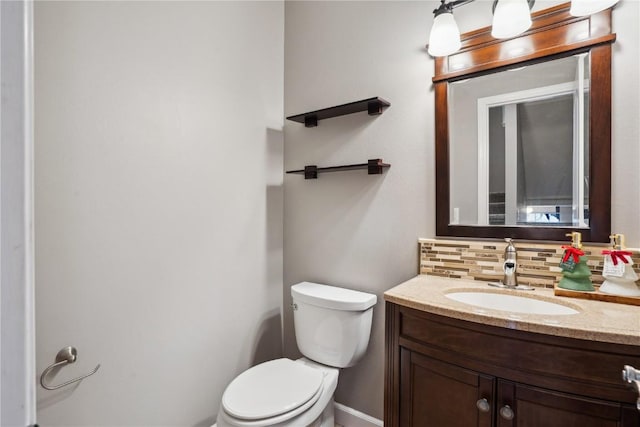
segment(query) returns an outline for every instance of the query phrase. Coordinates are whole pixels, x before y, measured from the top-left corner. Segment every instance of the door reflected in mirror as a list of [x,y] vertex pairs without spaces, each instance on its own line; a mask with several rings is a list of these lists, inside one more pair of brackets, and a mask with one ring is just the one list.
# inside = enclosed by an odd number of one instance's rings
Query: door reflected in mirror
[[449,122],[450,184],[450,225],[589,227],[589,112],[590,60],[589,53],[581,53],[573,56],[449,83],[449,117],[456,119]]

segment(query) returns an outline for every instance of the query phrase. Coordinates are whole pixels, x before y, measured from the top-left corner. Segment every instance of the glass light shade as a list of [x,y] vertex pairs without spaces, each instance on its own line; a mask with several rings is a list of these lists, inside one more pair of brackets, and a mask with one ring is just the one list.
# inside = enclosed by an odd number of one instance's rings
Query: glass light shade
[[428,53],[432,56],[447,56],[459,50],[461,46],[460,36],[460,32],[452,13],[441,13],[435,17],[431,30],[429,40]]
[[572,0],[570,10],[570,14],[574,16],[584,16],[593,14],[614,6],[619,0]]
[[502,39],[514,37],[524,32],[529,29],[532,23],[529,7],[527,0],[499,0],[497,4],[494,12],[492,28],[492,37]]

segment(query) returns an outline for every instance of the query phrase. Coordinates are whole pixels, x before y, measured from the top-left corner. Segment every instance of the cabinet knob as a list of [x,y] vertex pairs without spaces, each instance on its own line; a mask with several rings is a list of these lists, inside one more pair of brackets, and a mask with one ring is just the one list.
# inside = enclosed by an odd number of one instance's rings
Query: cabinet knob
[[486,398],[482,398],[482,399],[477,400],[476,405],[479,411],[484,412],[489,412],[490,410],[490,405],[487,399]]
[[506,405],[501,408],[500,407],[499,413],[502,418],[506,420],[511,420],[513,419],[515,414],[513,410],[509,405]]

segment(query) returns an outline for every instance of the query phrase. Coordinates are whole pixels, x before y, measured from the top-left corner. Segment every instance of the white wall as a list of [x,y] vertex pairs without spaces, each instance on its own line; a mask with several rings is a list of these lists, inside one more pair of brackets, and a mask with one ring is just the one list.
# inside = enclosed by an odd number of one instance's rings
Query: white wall
[[[362,162],[369,158],[381,157],[393,165],[384,176],[369,176],[360,171],[321,175],[317,181],[305,181],[298,175],[285,177],[285,282],[283,298],[286,307],[290,301],[290,285],[302,280],[310,280],[360,289],[381,295],[383,291],[416,274],[417,266],[417,238],[435,236],[434,103],[432,88],[433,63],[424,50],[437,1],[415,2],[287,2],[285,6],[285,113],[289,115],[378,95],[393,104],[382,116],[372,118],[363,113],[319,122],[319,128],[307,129],[296,123],[285,123],[285,169],[296,169],[308,164],[335,165]],[[637,119],[640,110],[638,1],[622,0],[614,12],[614,31],[618,34],[613,61],[613,232],[627,234],[629,246],[640,246],[640,169],[636,166],[640,160],[640,125]],[[368,354],[360,364],[341,373],[336,401],[379,418],[383,416],[384,336],[384,310],[381,300],[374,311],[374,326]],[[456,19],[463,32],[491,24],[491,1],[478,1],[457,10]],[[297,356],[290,310],[284,310],[285,354]],[[561,3],[562,1],[536,1],[535,11]]]
[[623,0],[614,8],[613,19],[614,30],[617,34],[617,40],[613,46],[612,75],[612,232],[625,234],[627,238],[627,246],[640,249],[640,176],[640,143],[640,122],[638,118],[640,114],[640,29],[637,24],[640,20],[640,2],[636,0]]
[[[385,174],[368,176],[365,170],[320,175],[318,180],[305,180],[299,175],[285,175],[285,272],[284,307],[290,304],[290,285],[306,280],[368,291],[378,295],[379,301],[374,311],[373,330],[368,353],[358,366],[341,371],[335,400],[378,418],[382,418],[384,359],[384,309],[381,292],[417,273],[417,237],[434,235],[435,221],[433,205],[435,198],[433,124],[433,97],[430,81],[434,66],[424,50],[432,5],[428,2],[374,2],[286,2],[285,10],[285,113],[289,115],[375,96],[388,100],[392,105],[380,116],[372,117],[362,113],[321,121],[316,129],[288,121],[285,125],[285,169],[297,169],[309,164],[325,166],[366,162],[370,158],[382,158],[392,166]],[[284,309],[285,354],[297,356],[290,310]]]
[[38,421],[41,425],[178,426],[211,425],[225,386],[238,373],[254,363],[281,355],[282,230],[283,2],[103,2],[37,2],[35,11],[36,63],[36,244],[37,364],[40,373],[64,345],[76,345],[80,359],[50,382],[58,382],[103,364],[97,374],[75,386],[52,392],[38,388]]

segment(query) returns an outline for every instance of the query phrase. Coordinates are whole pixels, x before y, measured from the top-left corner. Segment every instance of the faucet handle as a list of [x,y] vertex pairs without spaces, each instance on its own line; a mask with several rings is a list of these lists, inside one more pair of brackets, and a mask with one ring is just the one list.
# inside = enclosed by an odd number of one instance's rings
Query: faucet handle
[[516,249],[514,245],[513,244],[513,239],[511,238],[504,238],[507,243],[507,244],[504,251],[505,260],[506,260],[512,257],[515,258],[516,254]]

